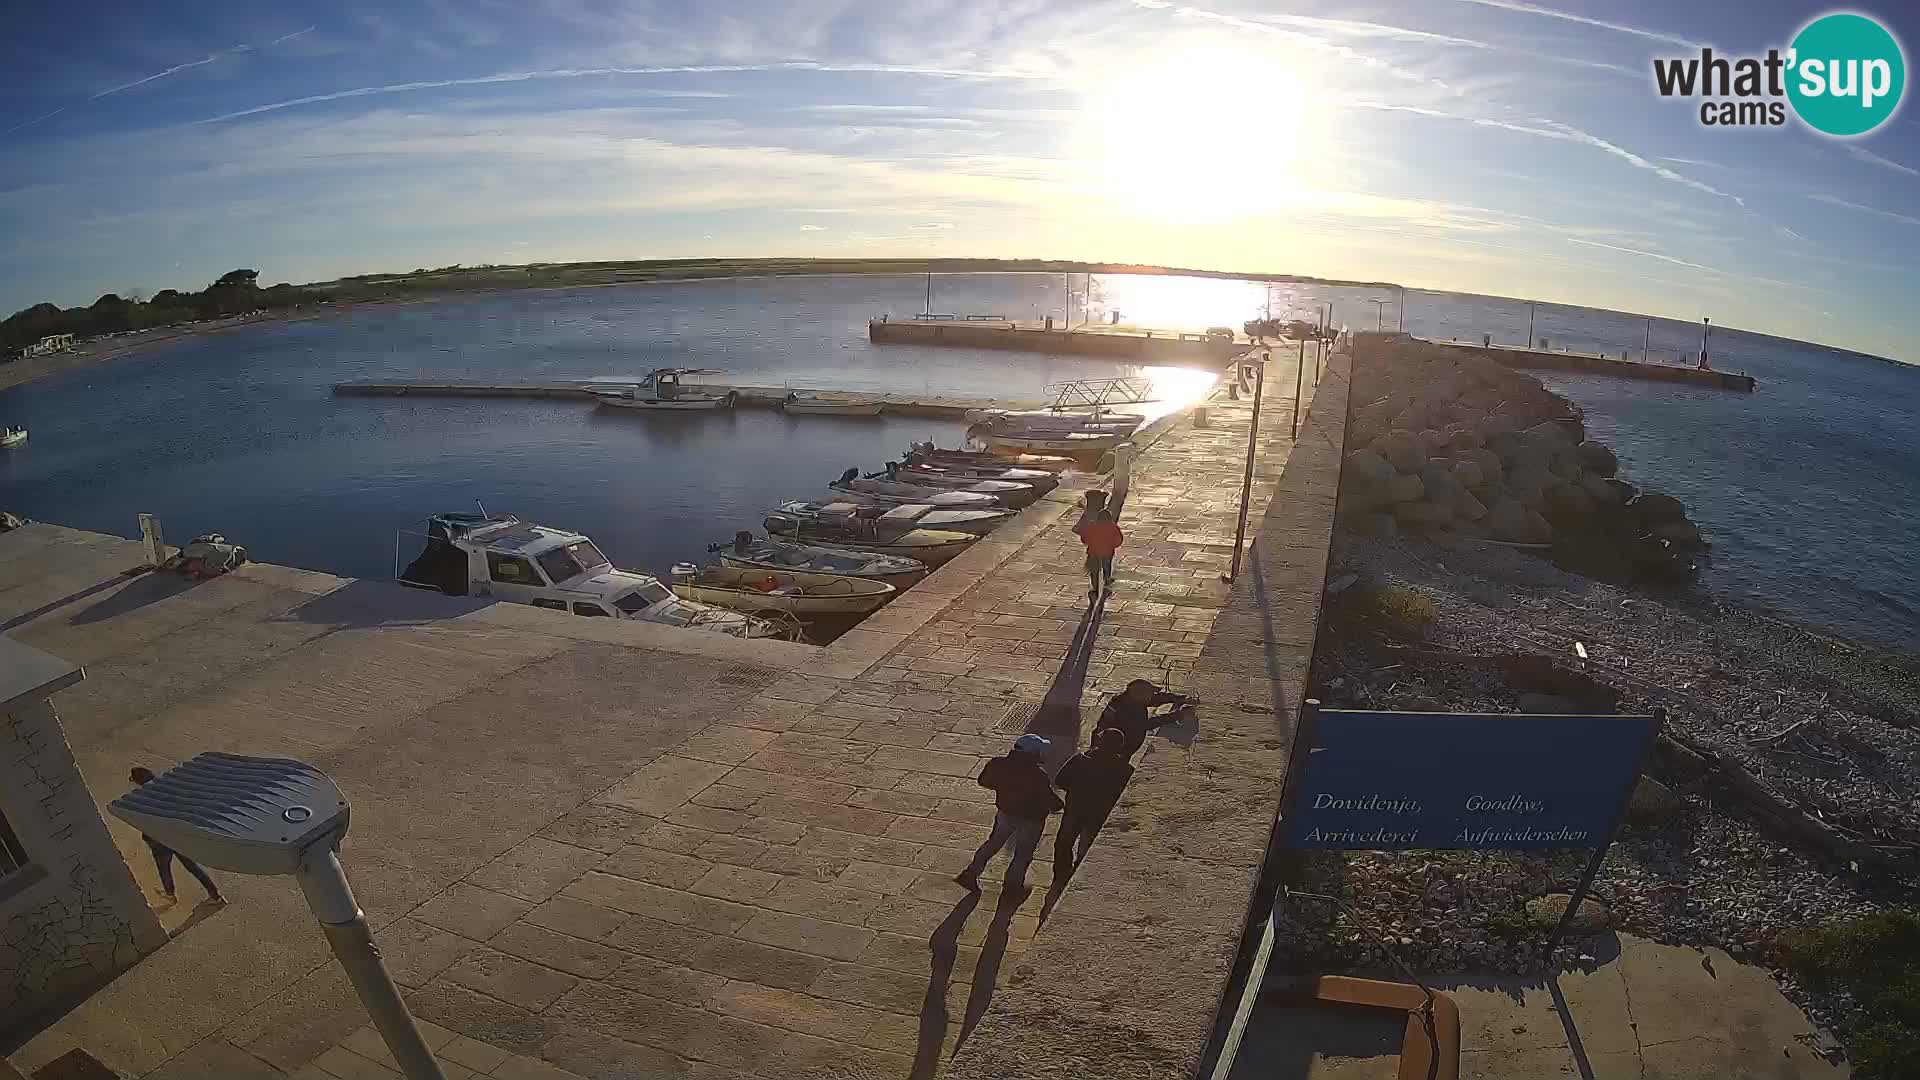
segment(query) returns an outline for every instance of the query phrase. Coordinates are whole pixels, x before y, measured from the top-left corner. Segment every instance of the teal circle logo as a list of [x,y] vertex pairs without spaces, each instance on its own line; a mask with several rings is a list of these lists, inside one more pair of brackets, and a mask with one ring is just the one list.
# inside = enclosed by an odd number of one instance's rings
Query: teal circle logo
[[1791,44],[1788,98],[1799,117],[1817,131],[1836,137],[1852,137],[1872,131],[1894,115],[1904,94],[1905,70],[1903,51],[1891,33],[1874,19],[1850,12],[1821,16],[1802,29]]

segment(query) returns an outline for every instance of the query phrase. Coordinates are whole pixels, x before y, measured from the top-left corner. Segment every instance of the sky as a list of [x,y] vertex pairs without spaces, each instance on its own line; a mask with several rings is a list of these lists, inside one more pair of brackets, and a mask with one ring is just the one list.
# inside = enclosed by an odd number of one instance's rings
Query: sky
[[[81,2],[15,11],[0,47],[0,313],[38,302],[89,303],[101,293],[201,287],[229,268],[257,267],[263,284],[455,264],[705,256],[974,256],[1128,262],[1385,281],[1697,319],[1920,361],[1920,110],[1908,106],[1870,135],[1843,142],[1802,127],[1704,128],[1695,103],[1657,97],[1651,59],[1782,49],[1823,6],[1779,2],[1372,0],[804,0],[363,0],[102,4]],[[1907,42],[1920,41],[1920,17],[1910,5],[1859,5]]]

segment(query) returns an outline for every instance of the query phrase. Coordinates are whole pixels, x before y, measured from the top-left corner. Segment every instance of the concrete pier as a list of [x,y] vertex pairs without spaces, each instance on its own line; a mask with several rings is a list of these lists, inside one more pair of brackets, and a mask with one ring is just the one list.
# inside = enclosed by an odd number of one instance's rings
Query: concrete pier
[[1251,346],[1245,336],[1236,332],[1232,338],[1209,338],[1202,334],[1092,324],[1071,329],[1055,328],[1041,322],[954,319],[872,320],[868,326],[870,340],[876,344],[937,346],[1038,352],[1059,355],[1090,355],[1161,364],[1218,364]]
[[1524,346],[1492,345],[1431,340],[1431,344],[1479,355],[1516,369],[1549,370],[1691,385],[1742,392],[1754,392],[1758,381],[1750,375],[1689,367],[1645,363],[1596,355],[1528,348]]
[[[1259,970],[1249,905],[1266,854],[1313,642],[1345,430],[1347,359],[1335,356],[1291,439],[1292,358],[1277,357],[1269,370],[1251,504],[1251,555],[1227,585],[1251,403],[1214,398],[1205,429],[1178,418],[1149,430],[1133,466],[1115,592],[1090,609],[1072,522],[1081,487],[1064,485],[827,648],[755,641],[429,594],[261,564],[205,582],[128,572],[142,560],[136,542],[38,525],[0,535],[0,622],[23,641],[88,666],[88,679],[56,699],[95,799],[118,796],[130,763],[162,768],[204,749],[299,756],[329,772],[356,806],[342,857],[409,1003],[453,1076],[952,1077],[1193,1075],[1224,1046]],[[392,1067],[294,889],[282,881],[221,874],[227,908],[160,912],[175,940],[31,1041],[14,1059],[27,1070],[82,1048],[129,1077],[385,1077]],[[1196,722],[1159,730],[1106,829],[1065,891],[1050,893],[1050,835],[1023,896],[1000,890],[998,859],[975,895],[950,881],[988,831],[993,803],[972,778],[1022,730],[1055,739],[1054,765],[1081,744],[1103,700],[1136,677],[1192,691],[1206,701]],[[136,835],[114,822],[115,841],[149,890],[153,872]]]
[[[738,407],[779,408],[792,392],[829,402],[883,402],[885,414],[960,419],[971,409],[1036,409],[1044,403],[1029,399],[978,398],[917,394],[875,393],[848,390],[699,384],[698,392],[736,392]],[[335,384],[336,396],[490,397],[592,399],[591,383],[575,380],[513,382],[421,381],[358,381]]]

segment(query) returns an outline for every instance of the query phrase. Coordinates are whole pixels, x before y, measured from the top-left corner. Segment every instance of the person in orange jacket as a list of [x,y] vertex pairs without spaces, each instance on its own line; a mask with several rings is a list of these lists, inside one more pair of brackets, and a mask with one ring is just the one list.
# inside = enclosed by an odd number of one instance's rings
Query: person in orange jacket
[[1110,510],[1101,509],[1079,533],[1087,552],[1085,565],[1090,579],[1089,600],[1096,600],[1103,588],[1111,592],[1113,577],[1113,557],[1124,540],[1124,535],[1116,523]]

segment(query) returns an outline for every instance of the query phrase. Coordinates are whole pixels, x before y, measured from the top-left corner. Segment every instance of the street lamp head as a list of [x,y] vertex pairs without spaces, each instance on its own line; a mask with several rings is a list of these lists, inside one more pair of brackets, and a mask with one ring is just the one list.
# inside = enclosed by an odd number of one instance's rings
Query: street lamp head
[[113,814],[170,849],[208,867],[253,875],[295,874],[307,849],[319,842],[334,846],[350,821],[350,805],[331,780],[312,766],[298,760],[204,752],[119,797],[109,805]]

